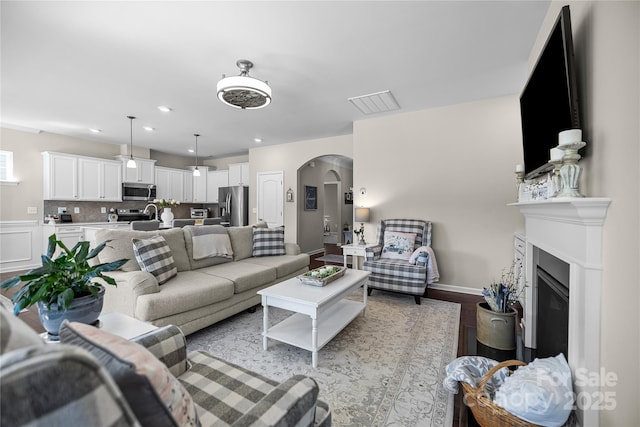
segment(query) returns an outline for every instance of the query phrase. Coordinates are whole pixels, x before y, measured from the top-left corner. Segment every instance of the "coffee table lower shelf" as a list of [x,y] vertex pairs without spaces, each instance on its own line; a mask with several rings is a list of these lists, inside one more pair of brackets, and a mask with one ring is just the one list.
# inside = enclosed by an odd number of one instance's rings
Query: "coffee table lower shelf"
[[341,300],[324,312],[317,322],[317,348],[313,349],[312,320],[310,316],[298,313],[292,315],[281,322],[268,329],[265,335],[266,337],[310,351],[319,350],[333,338],[366,308],[365,303],[349,300]]

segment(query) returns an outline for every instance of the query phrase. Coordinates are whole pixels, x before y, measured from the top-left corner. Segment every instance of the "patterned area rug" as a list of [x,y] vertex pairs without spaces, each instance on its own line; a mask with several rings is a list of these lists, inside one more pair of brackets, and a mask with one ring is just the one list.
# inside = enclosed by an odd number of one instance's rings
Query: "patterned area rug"
[[[262,351],[262,307],[254,313],[241,313],[187,337],[188,351],[203,350],[278,381],[283,381],[295,374],[303,374],[314,378],[320,386],[320,397],[331,406],[334,426],[451,426],[453,418],[453,396],[443,389],[442,382],[445,376],[445,366],[456,357],[460,310],[459,304],[423,298],[421,305],[416,305],[411,296],[375,291],[368,299],[366,316],[359,316],[319,352],[317,369],[311,368],[311,352],[271,340],[267,352]],[[272,325],[287,317],[290,312],[270,307],[269,318]],[[361,291],[356,291],[350,298],[361,300]]]

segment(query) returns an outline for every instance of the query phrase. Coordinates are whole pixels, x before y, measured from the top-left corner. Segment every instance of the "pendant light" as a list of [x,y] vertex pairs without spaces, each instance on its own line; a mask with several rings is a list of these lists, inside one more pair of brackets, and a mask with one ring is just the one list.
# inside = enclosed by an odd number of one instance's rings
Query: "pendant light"
[[137,166],[135,161],[133,157],[133,152],[132,131],[132,126],[133,120],[137,118],[133,116],[127,116],[128,119],[130,119],[130,157],[128,161],[127,162],[126,167],[129,168],[135,169]]
[[198,168],[198,137],[201,135],[197,134],[194,134],[195,138],[195,147],[196,159],[195,168],[193,171],[193,175],[194,177],[198,177],[200,176],[200,172]]

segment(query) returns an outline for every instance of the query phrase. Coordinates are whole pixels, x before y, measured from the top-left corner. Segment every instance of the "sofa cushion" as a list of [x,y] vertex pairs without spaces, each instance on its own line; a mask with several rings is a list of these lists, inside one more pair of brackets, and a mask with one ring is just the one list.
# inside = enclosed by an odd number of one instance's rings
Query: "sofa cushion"
[[200,351],[196,351],[189,354],[189,360],[193,366],[178,378],[193,398],[202,424],[208,426],[223,426],[232,424],[251,409],[258,402],[274,389],[278,383],[258,374]]
[[269,256],[285,255],[284,232],[284,227],[268,228],[256,228],[253,229],[253,249],[252,254],[254,257]]
[[253,228],[266,228],[268,224],[262,222],[252,226],[242,226],[228,227],[227,231],[229,235],[234,254],[232,260],[237,261],[251,257],[253,252]]
[[297,255],[287,255],[264,257],[254,257],[242,260],[241,263],[250,264],[256,264],[268,267],[271,267],[276,269],[277,278],[281,278],[290,275],[308,267],[309,263],[309,258],[308,254],[301,254]]
[[135,257],[141,269],[150,273],[155,276],[160,285],[177,275],[177,270],[169,247],[163,236],[156,235],[145,239],[139,239],[133,238],[132,241]]
[[170,373],[167,367],[142,346],[89,325],[73,322],[64,321],[60,330],[61,342],[78,346],[92,353],[110,373],[121,390],[136,416],[142,425],[167,426],[179,426],[200,425],[194,403],[190,395],[177,379]]
[[36,332],[14,314],[12,310],[3,305],[0,305],[0,355],[18,349],[30,346],[41,346],[45,343]]
[[205,274],[197,270],[181,272],[177,278],[162,285],[160,292],[138,296],[135,311],[135,317],[141,319],[149,321],[185,312],[231,298],[234,293],[234,282],[220,277]]
[[[229,236],[225,227],[218,225],[211,225],[209,226],[187,226],[183,227],[184,238],[187,251],[191,264],[193,270],[223,263],[232,262],[233,250]],[[199,250],[210,248],[211,252],[206,256],[198,256]]]
[[101,242],[109,240],[109,242],[97,257],[102,264],[124,258],[130,260],[122,266],[120,270],[127,271],[135,271],[140,269],[135,259],[132,243],[133,238],[143,239],[155,235],[162,235],[170,248],[178,272],[190,270],[191,268],[186,248],[182,229],[178,228],[156,231],[142,231],[107,229],[96,230],[95,237],[96,242]]
[[1,426],[91,426],[116,427],[140,425],[119,389],[106,371],[93,356],[83,349],[64,344],[44,345],[34,346],[2,355],[0,366],[1,390],[0,406]]
[[241,262],[233,262],[222,265],[219,265],[198,270],[201,272],[215,276],[222,277],[234,282],[234,287],[236,295],[247,290],[262,286],[274,281],[277,277],[277,272],[275,267],[256,264],[252,264]]

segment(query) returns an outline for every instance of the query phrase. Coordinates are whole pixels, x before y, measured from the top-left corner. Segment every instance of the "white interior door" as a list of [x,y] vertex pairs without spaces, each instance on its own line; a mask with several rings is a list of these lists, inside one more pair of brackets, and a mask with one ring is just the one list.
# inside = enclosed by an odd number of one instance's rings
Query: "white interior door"
[[283,171],[275,172],[262,172],[257,174],[257,211],[257,217],[258,221],[263,221],[267,223],[269,227],[274,227],[284,225],[283,212],[284,203],[283,188]]

